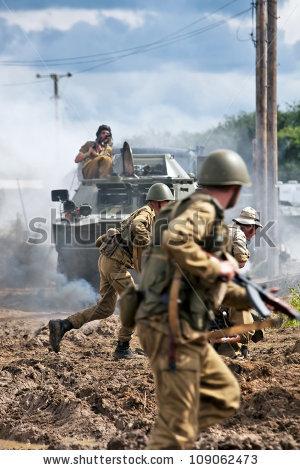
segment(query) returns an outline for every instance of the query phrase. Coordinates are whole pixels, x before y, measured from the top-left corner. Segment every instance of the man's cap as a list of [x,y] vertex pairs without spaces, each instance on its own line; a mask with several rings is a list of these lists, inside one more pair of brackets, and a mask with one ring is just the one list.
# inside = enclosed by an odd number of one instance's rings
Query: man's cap
[[105,130],[109,132],[110,136],[112,135],[110,126],[103,124],[101,125],[100,125],[96,133],[96,137],[98,138],[100,134],[103,130]]
[[254,208],[250,207],[247,207],[243,208],[238,218],[231,219],[235,222],[244,225],[255,225],[262,228],[262,224],[260,222],[259,216],[257,212]]

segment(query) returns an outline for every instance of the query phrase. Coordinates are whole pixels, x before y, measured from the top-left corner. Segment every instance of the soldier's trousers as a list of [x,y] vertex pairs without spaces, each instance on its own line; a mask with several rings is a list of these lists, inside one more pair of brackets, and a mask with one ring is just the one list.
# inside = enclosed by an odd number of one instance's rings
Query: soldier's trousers
[[[232,308],[230,308],[229,315],[229,320],[232,325],[249,324],[250,324],[254,322],[253,318],[251,314],[251,310],[239,310]],[[252,332],[248,332],[242,335],[241,336],[241,343],[238,343],[238,347],[242,344],[247,344],[253,335],[254,331]]]
[[142,346],[149,359],[155,380],[158,415],[148,443],[147,449],[193,449],[199,433],[204,428],[220,422],[224,419],[229,417],[239,408],[240,392],[238,382],[223,361],[210,344],[203,337],[189,342],[177,344],[175,352],[176,362],[176,371],[170,370],[168,362],[169,350],[169,336],[163,332],[151,327],[151,321],[140,320],[137,324],[137,332]]
[[[134,284],[133,278],[121,260],[112,259],[104,255],[100,255],[98,263],[100,278],[100,291],[101,297],[97,304],[72,315],[68,319],[72,324],[74,328],[78,329],[86,323],[92,321],[106,318],[110,316],[114,313],[118,295],[121,295],[126,287]],[[121,326],[118,333],[118,340],[123,342],[126,341],[130,341],[133,331],[133,329]]]
[[84,164],[82,170],[83,177],[86,179],[92,179],[94,178],[105,177],[111,174],[112,170],[112,158],[107,155],[100,155],[92,159],[85,163]]

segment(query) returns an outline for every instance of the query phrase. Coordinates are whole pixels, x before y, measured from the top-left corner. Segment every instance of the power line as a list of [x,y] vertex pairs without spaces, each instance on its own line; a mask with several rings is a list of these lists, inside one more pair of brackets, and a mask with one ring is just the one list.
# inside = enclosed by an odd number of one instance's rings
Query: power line
[[[145,48],[147,49],[154,46],[166,43],[168,45],[169,41],[177,39],[180,40],[185,38],[186,34],[188,38],[190,33],[180,34],[183,31],[198,23],[208,19],[229,6],[238,1],[239,0],[231,0],[204,17],[199,18],[179,29],[155,41],[141,45],[132,47],[130,48],[113,51],[73,57],[50,59],[41,59],[33,61],[12,61],[8,60],[0,61],[0,65],[13,66],[25,65],[32,66],[42,63],[54,66],[63,65],[78,65],[82,63],[88,63],[93,61],[88,62],[83,59],[89,59],[95,57],[103,57],[108,56],[108,61],[110,56],[117,54],[128,52],[135,52]],[[82,58],[83,62],[72,62]],[[222,23],[227,21],[225,18]],[[208,24],[205,28],[210,27]]]
[[233,19],[242,15],[250,11],[250,7],[235,14],[228,18],[220,20],[214,23],[205,26],[199,29],[194,30],[167,41],[163,43],[152,46],[143,46],[138,49],[133,51],[126,54],[122,54],[118,56],[109,58],[103,61],[94,60],[90,61],[84,61],[71,64],[74,65],[78,65],[92,63],[95,64],[85,69],[78,70],[78,71],[73,73],[73,74],[83,73],[105,65],[118,61],[126,57],[152,51],[175,43],[181,40],[188,39],[214,29],[227,23],[228,19]]
[[36,80],[34,81],[23,82],[7,83],[0,83],[0,86],[8,87],[15,86],[19,86],[35,84],[40,84],[47,81],[48,80],[43,79],[38,82]]
[[[24,37],[32,49],[35,53],[40,59],[45,69],[48,70],[47,64],[44,63],[41,55],[39,51],[34,44],[27,33],[23,30],[21,30]],[[72,102],[68,100],[70,106],[73,110],[77,117],[80,117],[80,113],[77,108],[78,107],[74,106]],[[9,8],[5,0],[0,0],[9,13],[13,14],[13,10]],[[14,84],[9,84],[9,86],[17,86]],[[37,80],[35,83],[39,83]],[[56,99],[54,103],[57,103]],[[40,80],[41,84],[42,80]]]
[[[251,10],[251,7],[239,12],[227,18],[225,18],[210,24],[183,34],[178,34],[178,32],[183,30],[208,17],[200,18],[171,34],[165,37],[170,39],[163,39],[155,41],[146,45],[136,47],[127,49],[130,52],[116,56],[109,57],[103,61],[94,60],[88,61],[73,62],[71,65],[78,65],[91,63],[94,64],[87,68],[78,70],[74,74],[81,74],[118,61],[122,59],[130,56],[153,51],[158,49],[175,43],[179,41],[188,39],[202,34],[217,28],[225,24],[230,20],[243,15]],[[2,86],[16,86],[37,83],[31,81],[29,82],[0,84]],[[213,16],[216,12],[221,10],[233,3],[234,3],[238,0],[232,0],[208,15],[209,17]],[[54,76],[58,74],[50,74],[42,78]],[[62,62],[56,65],[63,65]],[[44,79],[40,81],[45,81]]]
[[175,43],[179,41],[191,38],[202,34],[208,31],[215,29],[220,26],[226,23],[229,19],[233,19],[246,13],[252,9],[248,8],[228,18],[206,26],[200,29],[195,30],[185,34],[180,37],[156,46],[145,48],[142,50],[134,51],[130,53],[121,55],[118,57],[114,57],[98,63],[88,68],[84,69],[78,70],[75,74],[88,72],[94,69],[117,61],[123,58],[138,54],[152,51]]

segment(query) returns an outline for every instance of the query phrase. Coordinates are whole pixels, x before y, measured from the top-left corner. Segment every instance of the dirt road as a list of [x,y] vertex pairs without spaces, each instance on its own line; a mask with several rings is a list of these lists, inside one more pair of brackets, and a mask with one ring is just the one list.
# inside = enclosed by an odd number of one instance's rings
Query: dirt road
[[[118,320],[116,316],[104,321],[90,323],[80,330],[69,332],[64,339],[60,354],[48,351],[48,334],[46,326],[50,312],[29,312],[13,308],[2,302],[7,307],[0,310],[0,448],[93,449],[144,449],[155,414],[154,386],[152,376],[145,357],[139,355],[133,360],[116,361],[112,358]],[[197,446],[203,449],[291,449],[300,448],[299,427],[299,376],[300,346],[298,330],[290,329],[266,332],[264,341],[252,346],[251,360],[226,361],[237,376],[242,390],[242,406],[237,414],[223,424],[212,428],[202,434]],[[133,348],[139,347],[136,338],[133,343]]]

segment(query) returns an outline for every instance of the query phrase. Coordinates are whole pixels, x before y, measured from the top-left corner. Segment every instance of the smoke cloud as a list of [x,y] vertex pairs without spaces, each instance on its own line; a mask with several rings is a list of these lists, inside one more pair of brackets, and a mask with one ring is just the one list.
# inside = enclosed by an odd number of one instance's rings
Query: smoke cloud
[[56,311],[71,311],[80,309],[96,302],[97,294],[90,284],[83,279],[79,280],[68,281],[64,275],[56,271],[56,255],[55,248],[50,245],[36,245],[28,244],[26,240],[26,233],[21,219],[17,218],[6,230],[2,230],[0,237],[0,247],[2,255],[0,259],[0,283],[1,289],[0,294],[2,307],[29,310]]

